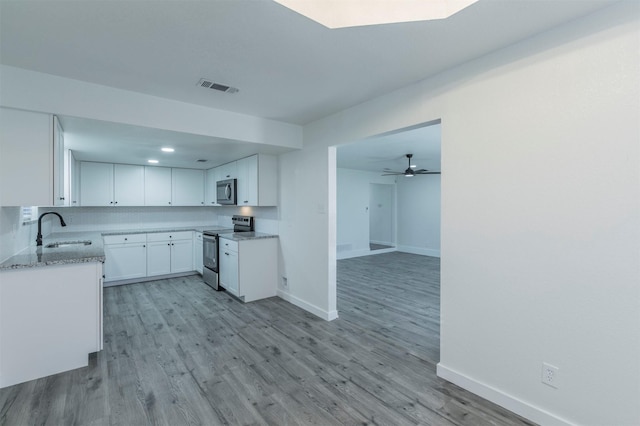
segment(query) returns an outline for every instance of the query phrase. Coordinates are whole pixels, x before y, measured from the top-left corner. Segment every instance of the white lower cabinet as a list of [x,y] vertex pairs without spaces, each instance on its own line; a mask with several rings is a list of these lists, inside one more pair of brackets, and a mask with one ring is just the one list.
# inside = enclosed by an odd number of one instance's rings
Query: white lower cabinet
[[105,282],[132,279],[145,277],[147,273],[146,263],[147,259],[146,234],[129,234],[125,235],[104,236],[105,266]]
[[249,302],[275,296],[277,292],[278,238],[261,238],[236,241],[220,238],[220,254],[219,275],[220,285],[232,294],[245,302]]
[[0,271],[0,322],[2,330],[0,349],[0,388],[87,366],[89,359],[89,354],[103,349],[103,312],[102,308],[103,284],[102,278],[103,268],[102,262],[91,262],[16,269]]
[[193,231],[179,231],[177,232],[146,233],[121,235],[110,235],[104,237],[104,247],[106,259],[105,264],[105,282],[118,281],[194,271],[194,254]]
[[193,271],[194,267],[193,240],[193,231],[180,231],[171,233],[153,233],[147,234],[147,238],[148,246],[146,263],[147,267],[146,276],[152,276]]
[[239,278],[238,245],[235,241],[221,240],[219,256],[219,284],[229,292],[235,296],[240,298],[239,287]]

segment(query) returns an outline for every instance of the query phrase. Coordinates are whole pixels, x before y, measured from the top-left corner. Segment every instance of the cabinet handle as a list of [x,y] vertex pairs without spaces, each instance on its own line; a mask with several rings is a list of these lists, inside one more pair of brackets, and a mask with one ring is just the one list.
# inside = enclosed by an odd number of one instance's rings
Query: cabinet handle
[[125,241],[129,240],[127,239],[129,238],[124,238]]
[[147,246],[145,245],[141,246],[144,248]]
[[114,204],[117,204],[119,202],[115,201]]
[[110,201],[110,204],[113,204],[113,201]]
[[63,197],[59,197],[59,200],[65,200],[65,198]]
[[225,255],[229,255],[229,253],[227,252],[225,252]]
[[169,200],[168,204],[170,205],[171,203]]
[[243,200],[244,204],[245,204],[249,203],[248,202],[246,199],[244,202]]

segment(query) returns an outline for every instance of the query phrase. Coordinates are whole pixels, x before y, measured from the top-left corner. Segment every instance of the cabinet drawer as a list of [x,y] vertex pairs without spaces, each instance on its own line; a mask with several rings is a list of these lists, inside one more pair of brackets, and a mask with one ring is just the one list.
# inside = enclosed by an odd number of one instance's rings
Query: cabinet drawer
[[221,238],[219,241],[220,250],[228,250],[236,252],[238,251],[238,242]]
[[175,240],[189,240],[193,238],[193,231],[179,231],[177,232],[169,232],[151,233],[147,234],[147,241],[150,242],[160,241]]
[[116,244],[139,243],[146,243],[146,234],[142,233],[143,234],[136,234],[114,235],[108,235],[103,237],[104,244],[107,245]]

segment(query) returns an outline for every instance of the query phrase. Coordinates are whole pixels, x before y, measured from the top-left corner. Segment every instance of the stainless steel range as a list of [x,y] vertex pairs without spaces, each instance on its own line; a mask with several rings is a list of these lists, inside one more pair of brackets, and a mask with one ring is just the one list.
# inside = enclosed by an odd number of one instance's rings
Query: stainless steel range
[[219,285],[219,234],[235,232],[250,232],[254,231],[254,218],[251,216],[243,216],[235,215],[232,217],[233,229],[222,228],[203,231],[203,278],[205,283],[216,290],[223,290]]

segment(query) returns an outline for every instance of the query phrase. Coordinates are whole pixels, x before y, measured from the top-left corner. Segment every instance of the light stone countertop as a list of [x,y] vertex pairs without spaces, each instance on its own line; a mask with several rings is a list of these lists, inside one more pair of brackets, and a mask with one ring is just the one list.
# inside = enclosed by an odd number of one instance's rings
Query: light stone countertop
[[233,241],[240,241],[260,239],[271,238],[278,238],[278,235],[256,232],[234,232],[232,233],[219,234],[219,238],[225,239]]
[[[140,234],[167,232],[194,231],[199,232],[206,230],[215,230],[226,231],[230,228],[214,225],[204,226],[176,227],[147,229],[141,228],[125,230],[112,230],[88,232],[58,232],[43,238],[43,246],[30,246],[0,264],[0,272],[8,270],[66,264],[96,262],[104,262],[105,256],[102,236],[109,235]],[[51,248],[44,248],[47,244],[59,242],[80,241],[91,240],[91,245],[72,245],[67,247]]]
[[[36,267],[66,264],[96,262],[104,262],[105,258],[102,236],[100,232],[73,232],[69,233],[54,233],[43,239],[43,246],[30,246],[0,264],[0,271]],[[72,245],[67,247],[51,248],[44,248],[47,244],[59,242],[80,241],[84,241],[90,239],[91,245]]]

